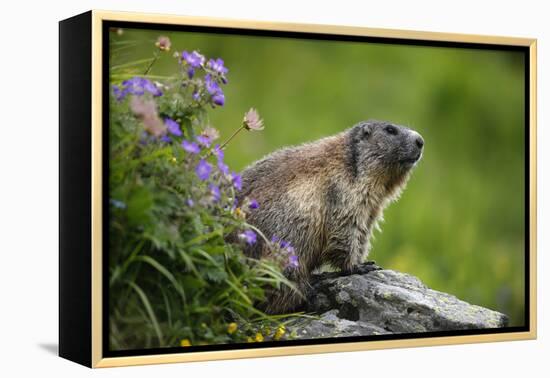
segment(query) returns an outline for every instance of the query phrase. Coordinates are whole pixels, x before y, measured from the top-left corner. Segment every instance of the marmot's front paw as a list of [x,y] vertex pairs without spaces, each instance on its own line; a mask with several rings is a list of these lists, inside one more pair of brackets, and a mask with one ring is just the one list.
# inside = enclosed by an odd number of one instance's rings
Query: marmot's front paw
[[374,261],[368,261],[368,262],[358,265],[352,268],[350,271],[344,272],[343,271],[344,275],[351,275],[356,274],[363,275],[372,272],[372,271],[381,270],[382,268],[377,265]]

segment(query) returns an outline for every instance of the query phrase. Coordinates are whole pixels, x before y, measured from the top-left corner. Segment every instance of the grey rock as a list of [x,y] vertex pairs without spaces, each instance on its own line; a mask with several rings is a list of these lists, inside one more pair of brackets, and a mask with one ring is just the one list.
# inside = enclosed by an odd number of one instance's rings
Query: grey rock
[[299,339],[332,337],[365,336],[371,335],[493,328],[505,327],[508,323],[507,315],[465,302],[449,294],[430,289],[414,276],[390,270],[384,270],[371,263],[363,264],[354,274],[346,275],[339,273],[323,273],[315,276],[312,282],[312,288],[308,296],[307,313],[319,314],[317,318],[301,320],[291,326],[294,338]]
[[337,310],[331,310],[322,314],[319,319],[302,321],[292,327],[295,339],[327,338],[338,337],[361,336],[365,336],[385,334],[391,333],[375,325],[368,322],[358,321],[351,321],[340,317]]

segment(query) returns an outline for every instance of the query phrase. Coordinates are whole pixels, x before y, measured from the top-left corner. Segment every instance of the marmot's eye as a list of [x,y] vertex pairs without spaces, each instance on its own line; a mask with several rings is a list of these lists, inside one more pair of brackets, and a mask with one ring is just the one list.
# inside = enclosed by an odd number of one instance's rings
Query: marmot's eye
[[386,126],[384,130],[389,134],[392,135],[397,135],[398,133],[398,131],[396,127],[392,126]]

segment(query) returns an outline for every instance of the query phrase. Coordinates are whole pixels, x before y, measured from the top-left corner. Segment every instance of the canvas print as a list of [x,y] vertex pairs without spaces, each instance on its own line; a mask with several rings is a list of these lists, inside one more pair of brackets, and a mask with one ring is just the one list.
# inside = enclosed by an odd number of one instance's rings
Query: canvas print
[[414,337],[512,331],[526,327],[526,179],[526,56],[523,50],[498,46],[423,43],[321,35],[182,27],[140,27],[120,23],[107,29],[106,87],[108,122],[104,127],[107,140],[106,244],[104,248],[105,355],[209,350]]

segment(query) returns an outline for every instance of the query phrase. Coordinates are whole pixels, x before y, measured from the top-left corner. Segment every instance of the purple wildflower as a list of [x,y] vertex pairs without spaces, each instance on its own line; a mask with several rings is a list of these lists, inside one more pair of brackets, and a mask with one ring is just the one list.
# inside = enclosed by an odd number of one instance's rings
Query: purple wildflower
[[224,174],[222,175],[229,175],[229,169],[228,165],[224,163],[223,158],[224,160],[224,153],[222,149],[220,147],[218,143],[214,148],[213,153],[216,156],[218,169]]
[[134,77],[134,78],[126,80],[122,82],[122,85],[127,93],[135,95],[143,95],[145,92],[143,85],[143,83],[142,78],[138,77]]
[[196,91],[192,94],[192,97],[195,101],[199,101],[200,99],[200,93],[197,91]]
[[123,94],[132,94],[138,96],[140,96],[147,92],[151,93],[154,96],[161,96],[162,92],[154,83],[149,80],[145,78],[139,77],[133,77],[133,78],[123,81],[122,86],[124,87]]
[[116,85],[112,85],[113,94],[116,100],[119,101],[123,100],[126,95],[126,91],[122,89],[118,86]]
[[196,167],[195,171],[200,180],[204,181],[208,179],[210,175],[212,168],[212,167],[206,160],[202,159],[201,159]]
[[259,207],[259,206],[258,202],[254,199],[252,199],[249,204],[249,208],[255,210],[253,209],[258,209]]
[[190,198],[188,198],[186,202],[186,203],[189,207],[193,207],[194,205],[194,201]]
[[188,64],[187,73],[189,78],[192,79],[195,74],[195,69],[200,67],[204,65],[205,57],[196,51],[194,51],[190,53],[186,51],[183,51],[181,56],[184,61]]
[[256,243],[257,239],[256,233],[254,231],[250,230],[245,230],[245,231],[239,234],[239,238],[246,242],[248,245],[252,245]]
[[225,175],[229,175],[229,167],[223,161],[224,157],[224,153],[219,144],[216,144],[212,152],[216,157],[217,159],[217,165],[219,170]]
[[182,148],[186,151],[193,154],[197,154],[199,153],[201,149],[200,148],[196,143],[185,140],[183,140],[181,144]]
[[164,136],[161,136],[160,140],[163,142],[167,143],[171,143],[171,141],[172,141],[170,137],[166,135],[162,135]]
[[228,70],[224,65],[224,61],[220,58],[216,58],[218,59],[210,59],[206,65],[214,71],[222,75],[227,74]]
[[298,257],[297,255],[293,254],[292,253],[289,257],[289,261],[288,266],[293,268],[297,268],[299,266]]
[[290,243],[286,241],[281,239],[279,243],[280,247],[284,249],[291,248]]
[[162,95],[163,94],[161,90],[152,82],[148,80],[143,78],[143,86],[144,90],[150,93],[154,96],[157,97]]
[[182,57],[191,67],[196,68],[200,67],[204,64],[205,58],[205,57],[196,51],[194,51],[190,53],[186,51],[182,51]]
[[271,239],[272,244],[273,243],[277,243],[279,241],[279,237],[275,235],[273,235]]
[[209,186],[210,192],[212,196],[213,202],[217,202],[219,201],[221,196],[219,187],[213,184],[210,184]]
[[218,159],[217,167],[218,165],[218,168],[224,175],[228,175],[229,173],[229,169],[228,165],[226,165],[223,161],[219,160]]
[[208,92],[212,97],[212,100],[214,104],[221,106],[223,106],[225,102],[225,97],[222,90],[216,80],[209,74],[208,74],[204,76],[205,83],[205,87]]
[[182,132],[178,123],[177,122],[170,118],[165,118],[164,122],[167,128],[168,132],[175,136],[182,136]]
[[232,173],[231,174],[232,182],[235,188],[240,191],[242,188],[242,176],[234,172]]
[[223,161],[224,157],[224,151],[221,149],[219,144],[216,144],[215,148],[214,146],[213,154],[217,157],[218,161]]
[[210,94],[213,95],[221,92],[222,91],[219,85],[215,79],[209,74],[208,74],[204,76],[205,83],[205,87]]
[[211,139],[209,137],[202,135],[198,135],[196,138],[199,144],[203,145],[205,147],[210,147],[211,143]]
[[218,168],[222,174],[223,173],[225,176],[229,175],[229,166],[223,162],[224,153],[219,144],[216,144],[216,146],[212,152],[216,157],[218,160]]
[[223,93],[222,92],[218,92],[212,96],[212,100],[214,103],[215,104],[219,106],[223,106],[225,103],[225,97]]

